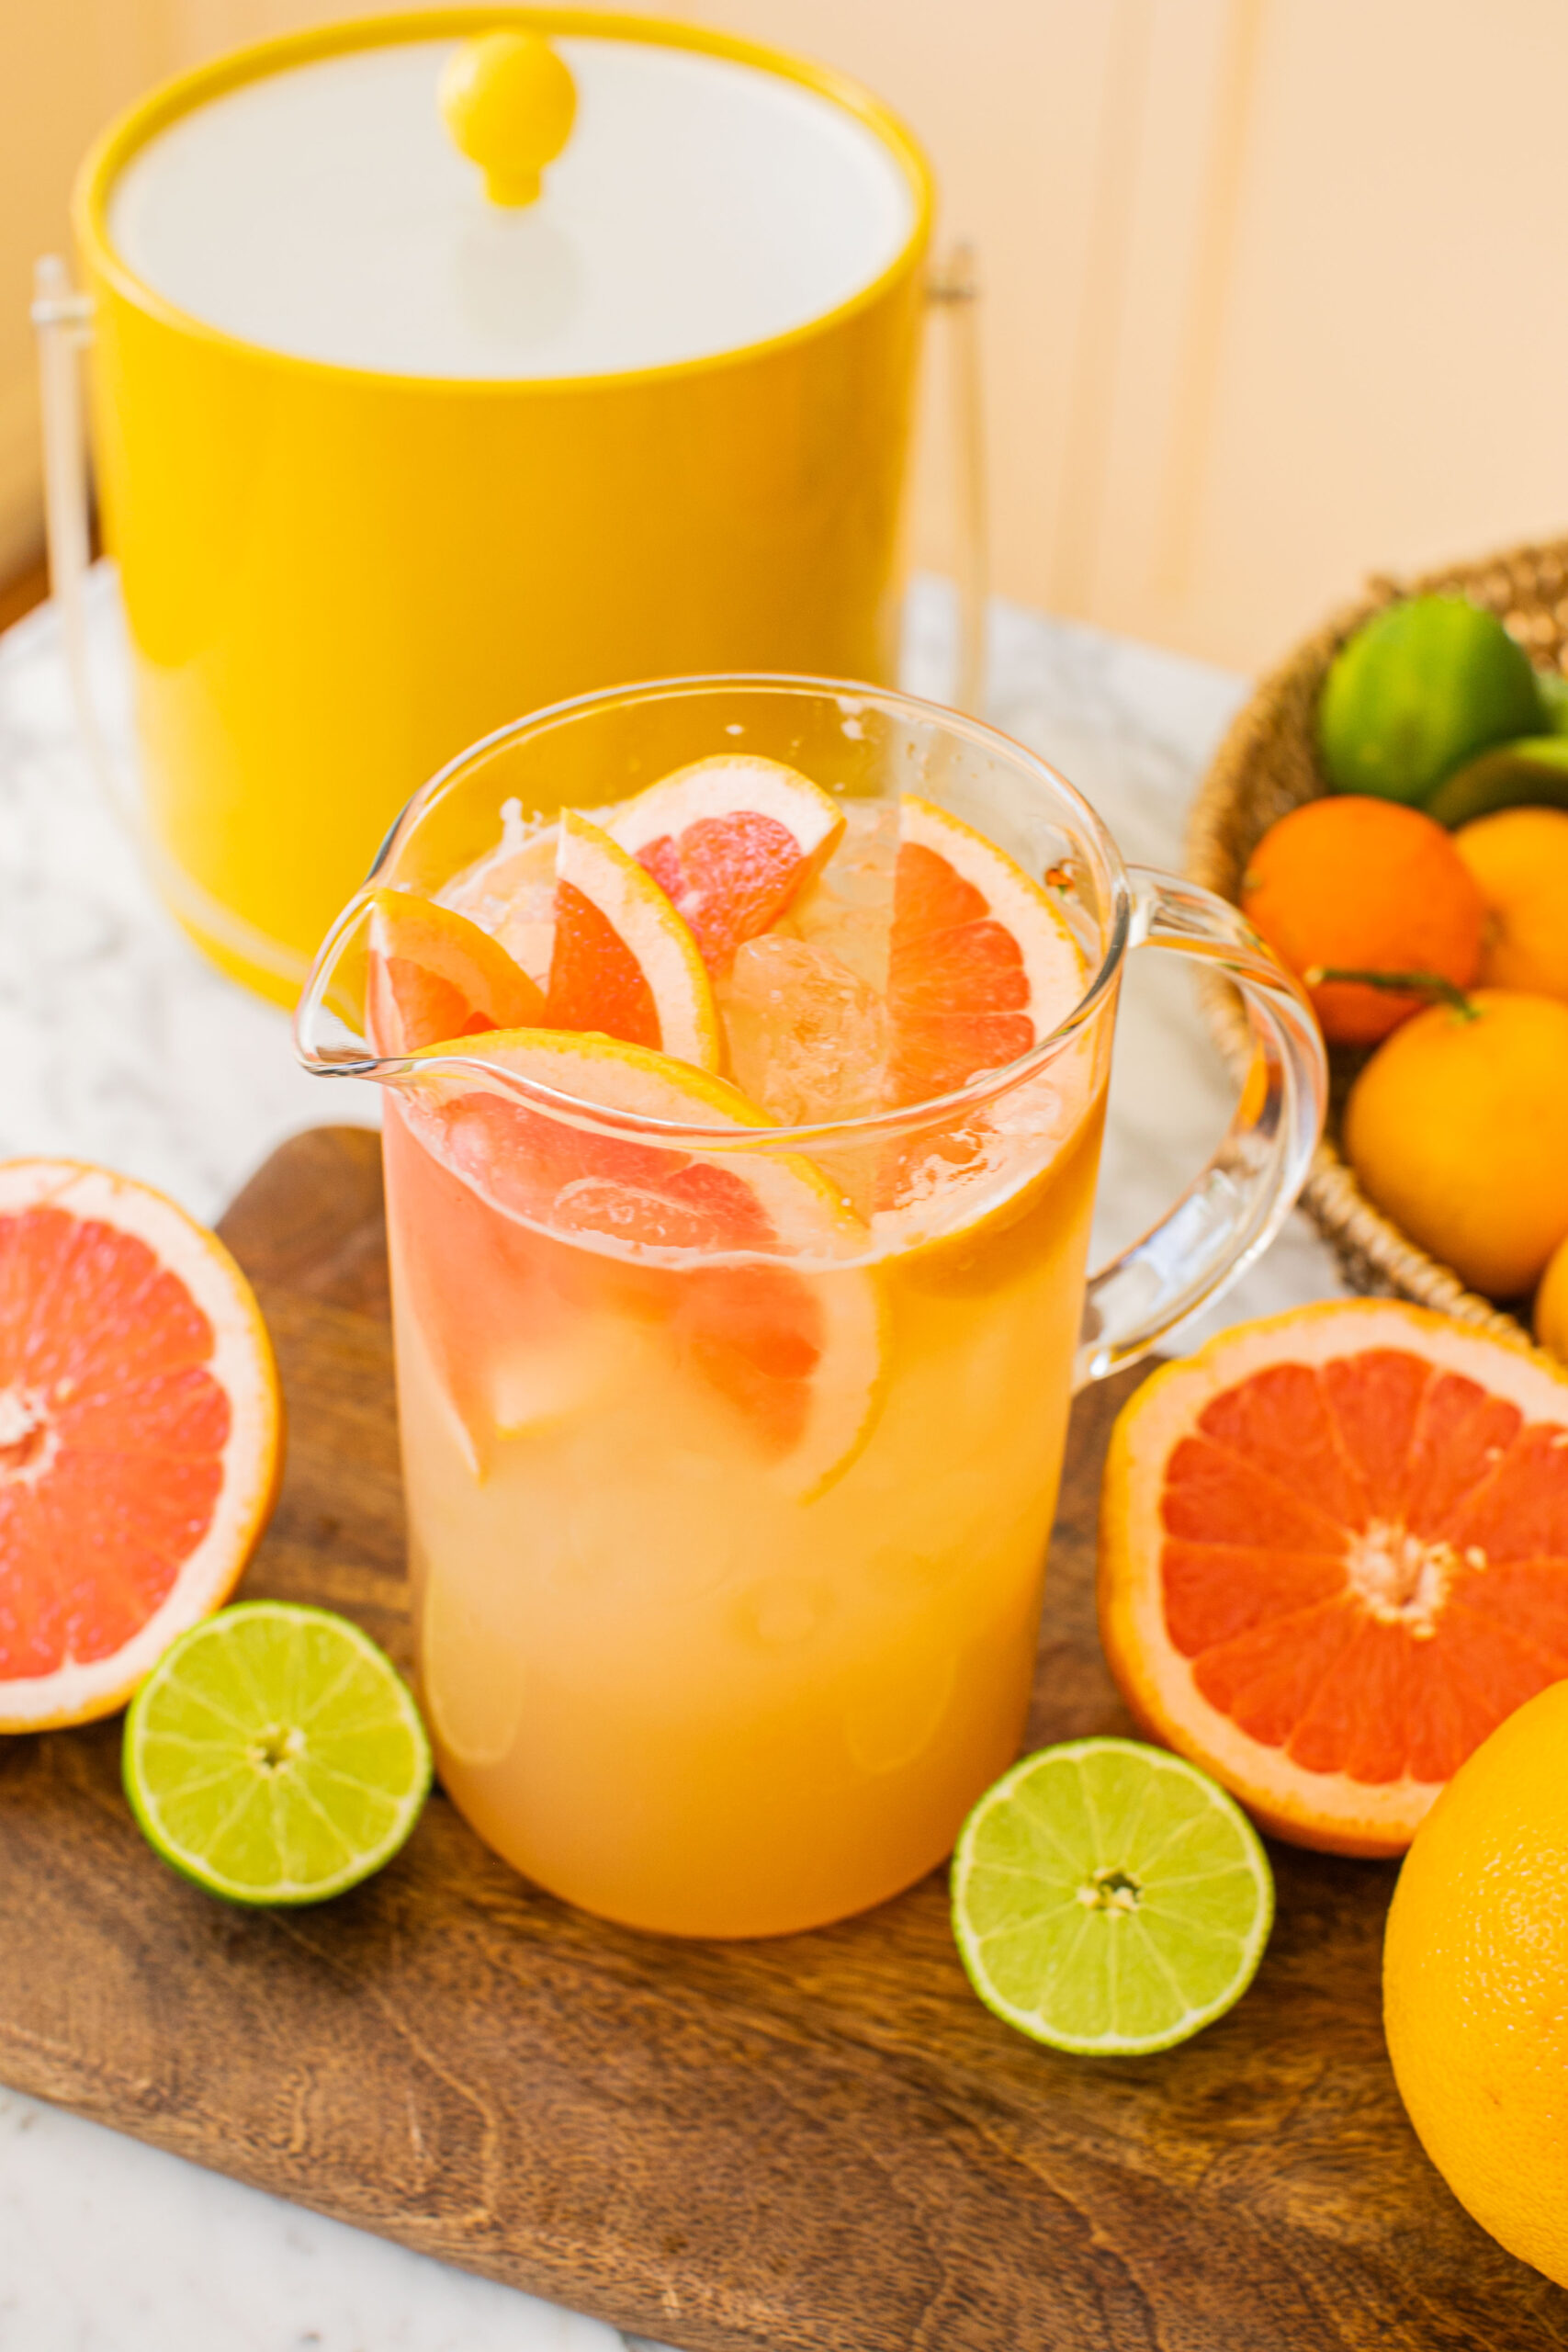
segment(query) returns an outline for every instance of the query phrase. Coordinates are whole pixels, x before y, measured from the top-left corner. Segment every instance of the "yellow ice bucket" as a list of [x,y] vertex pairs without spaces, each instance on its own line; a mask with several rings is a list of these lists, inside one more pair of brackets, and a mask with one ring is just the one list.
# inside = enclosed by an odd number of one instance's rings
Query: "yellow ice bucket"
[[83,165],[73,215],[91,311],[91,432],[107,547],[118,561],[134,669],[142,817],[154,874],[175,916],[215,962],[261,991],[290,1002],[320,939],[410,793],[458,747],[523,713],[583,691],[655,674],[765,669],[886,681],[895,653],[898,526],[931,213],[930,173],[909,134],[867,94],[831,73],[708,30],[581,10],[453,8],[344,23],[247,49],[166,85],[115,123]]

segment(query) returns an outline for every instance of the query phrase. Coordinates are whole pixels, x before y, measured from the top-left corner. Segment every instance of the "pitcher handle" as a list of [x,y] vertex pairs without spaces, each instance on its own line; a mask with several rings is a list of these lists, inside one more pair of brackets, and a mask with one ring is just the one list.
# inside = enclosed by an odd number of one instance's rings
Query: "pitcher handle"
[[1129,869],[1134,901],[1131,942],[1186,956],[1235,984],[1241,996],[1256,1048],[1235,1114],[1213,1157],[1159,1223],[1089,1280],[1077,1367],[1077,1385],[1096,1380],[1144,1355],[1184,1319],[1222,1295],[1260,1254],[1281,1226],[1306,1179],[1322,1129],[1327,1092],[1326,1061],[1320,1032],[1304,993],[1232,906],[1206,890],[1153,868]]
[[974,246],[962,241],[933,268],[928,282],[928,301],[946,318],[958,630],[953,705],[975,717],[982,716],[987,679],[986,614],[988,574],[986,454],[978,323],[980,291]]

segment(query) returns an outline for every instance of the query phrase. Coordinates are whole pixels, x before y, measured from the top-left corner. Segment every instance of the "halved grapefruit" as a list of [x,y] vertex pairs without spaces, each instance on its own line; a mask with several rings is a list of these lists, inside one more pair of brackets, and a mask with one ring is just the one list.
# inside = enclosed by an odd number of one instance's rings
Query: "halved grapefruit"
[[176,1634],[219,1606],[235,1585],[273,1507],[281,1464],[281,1404],[270,1343],[252,1291],[223,1246],[160,1193],[103,1170],[69,1160],[30,1159],[0,1164],[0,1731],[32,1730],[91,1719],[119,1708]]
[[829,793],[784,764],[757,756],[718,755],[682,769],[642,793],[612,818],[606,831],[656,878],[689,926],[709,971],[724,972],[740,944],[768,929],[825,863],[844,831],[844,815]]
[[380,888],[371,894],[367,939],[366,1017],[368,1038],[378,1054],[391,1057],[491,1029],[536,1025],[543,1014],[542,992],[495,938],[460,913],[410,892]]
[[1048,892],[984,835],[919,795],[901,798],[887,989],[891,1101],[909,1104],[953,1091],[982,1071],[1002,1067],[1026,1052],[1071,1012],[1083,991],[1086,966],[1082,952]]
[[1144,1729],[1213,1772],[1269,1831],[1316,1849],[1371,1855],[1403,1851],[1446,1781],[1505,1716],[1568,1671],[1568,1372],[1446,1317],[1402,1303],[1328,1302],[1234,1329],[1147,1380],[1122,1411],[1107,1458],[1100,1525],[1100,1610],[1103,1647],[1127,1703]]
[[560,819],[558,848],[554,937],[543,1022],[549,1027],[598,1034],[663,1053],[707,1072],[719,1068],[722,1036],[706,971],[687,925],[658,882],[608,834],[573,811]]
[[[576,1244],[585,1283],[615,1306],[663,1334],[680,1368],[722,1396],[749,1430],[759,1453],[802,1500],[821,1492],[857,1455],[878,1413],[884,1385],[884,1303],[875,1272],[852,1261],[867,1243],[863,1224],[809,1160],[773,1152],[726,1155],[593,1133],[450,1072],[422,1091],[405,1114],[414,1136],[478,1193],[525,1227]],[[722,1131],[767,1128],[767,1116],[726,1081],[628,1043],[556,1031],[525,1029],[474,1041],[483,1059],[583,1103]],[[487,1433],[476,1430],[475,1456],[484,1458]]]

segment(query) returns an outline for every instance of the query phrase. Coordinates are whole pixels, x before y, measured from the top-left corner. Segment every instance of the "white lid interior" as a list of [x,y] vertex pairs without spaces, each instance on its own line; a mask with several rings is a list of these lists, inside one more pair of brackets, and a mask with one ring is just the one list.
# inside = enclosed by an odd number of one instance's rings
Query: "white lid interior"
[[581,35],[555,42],[578,84],[577,124],[535,205],[514,211],[490,203],[479,170],[455,149],[437,109],[437,78],[456,43],[423,40],[325,57],[236,86],[175,121],[132,156],[109,191],[108,225],[113,247],[146,286],[201,322],[281,354],[372,370],[454,379],[564,378],[650,368],[744,347],[811,322],[874,281],[904,248],[915,223],[915,193],[897,156],[865,123],[826,97],[776,74],[697,51]]

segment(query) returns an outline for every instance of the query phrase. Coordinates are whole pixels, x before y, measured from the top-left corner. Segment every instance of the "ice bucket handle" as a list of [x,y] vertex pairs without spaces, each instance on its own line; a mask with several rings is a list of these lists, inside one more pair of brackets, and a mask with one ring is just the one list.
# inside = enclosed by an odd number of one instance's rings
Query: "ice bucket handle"
[[36,262],[31,318],[38,335],[44,467],[45,516],[51,593],[56,605],[79,730],[97,783],[119,819],[140,842],[141,830],[132,780],[113,755],[97,717],[88,660],[85,586],[91,553],[85,446],[78,354],[92,339],[93,300],[73,288],[63,259],[48,254]]
[[988,575],[986,453],[978,322],[980,289],[974,247],[961,241],[932,270],[927,284],[928,301],[945,322],[953,528],[953,560],[957,589],[958,631],[953,697],[953,706],[976,717],[983,716],[986,684],[986,606]]

